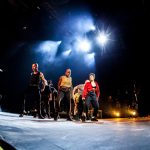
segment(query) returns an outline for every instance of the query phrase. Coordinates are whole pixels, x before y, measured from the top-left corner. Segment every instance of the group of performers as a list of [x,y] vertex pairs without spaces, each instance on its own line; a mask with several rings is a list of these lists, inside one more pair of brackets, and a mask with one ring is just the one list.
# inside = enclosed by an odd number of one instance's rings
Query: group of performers
[[[52,81],[47,81],[44,76],[42,72],[39,71],[37,63],[33,63],[35,64],[32,64],[32,71],[28,88],[24,98],[23,113],[20,114],[20,117],[29,112],[34,116],[32,117],[37,117],[41,119],[47,118],[51,118],[50,102],[51,103],[53,104],[53,114],[52,112],[55,121],[57,121],[59,117],[59,113],[61,110],[61,102],[64,98],[65,100],[65,104],[67,116],[67,121],[72,121],[73,119],[85,121],[90,119],[93,121],[98,121],[97,119],[97,115],[99,107],[99,101],[100,91],[98,83],[95,80],[95,76],[94,72],[89,74],[89,79],[84,82],[86,83],[78,85],[73,88],[71,73],[71,69],[66,69],[65,74],[61,76],[60,77],[58,83],[58,92],[53,86]],[[94,107],[94,111],[93,116],[89,116],[89,111],[90,107]],[[72,113],[71,108],[72,100],[73,98],[74,106],[74,110]]]

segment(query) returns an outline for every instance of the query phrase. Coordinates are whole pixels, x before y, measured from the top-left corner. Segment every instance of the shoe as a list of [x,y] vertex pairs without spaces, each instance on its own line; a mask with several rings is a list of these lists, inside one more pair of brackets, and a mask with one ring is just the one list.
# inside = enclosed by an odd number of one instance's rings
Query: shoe
[[73,120],[70,116],[69,118],[68,116],[67,121],[73,121]]
[[86,118],[87,117],[83,116],[81,118],[82,122],[85,122]]
[[87,120],[91,120],[91,117],[87,116],[86,119]]
[[95,118],[97,117],[93,117],[92,116],[91,121],[99,121]]
[[51,119],[53,117],[49,116],[48,115],[48,119]]
[[38,115],[39,120],[40,119],[44,119],[44,117],[40,114],[41,115]]
[[74,118],[74,120],[79,121],[80,119],[78,115],[75,115]]
[[23,117],[23,114],[20,114],[19,117]]
[[54,121],[57,121],[58,119],[58,113],[55,113],[54,116]]
[[33,114],[33,118],[36,118],[37,116],[37,114]]

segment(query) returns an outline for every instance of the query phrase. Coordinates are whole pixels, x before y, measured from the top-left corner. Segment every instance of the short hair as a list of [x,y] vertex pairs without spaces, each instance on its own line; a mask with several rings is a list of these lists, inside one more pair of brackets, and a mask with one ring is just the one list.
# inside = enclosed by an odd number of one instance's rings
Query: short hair
[[90,73],[89,76],[89,77],[92,76],[95,78],[95,74],[94,73]]
[[65,70],[68,71],[66,70],[70,71],[71,74],[71,70],[72,69],[68,68]]
[[38,68],[38,63],[33,63],[32,66],[34,65],[35,66]]
[[69,71],[70,73],[70,77],[71,75],[71,69],[69,67],[68,70],[67,68],[65,73]]

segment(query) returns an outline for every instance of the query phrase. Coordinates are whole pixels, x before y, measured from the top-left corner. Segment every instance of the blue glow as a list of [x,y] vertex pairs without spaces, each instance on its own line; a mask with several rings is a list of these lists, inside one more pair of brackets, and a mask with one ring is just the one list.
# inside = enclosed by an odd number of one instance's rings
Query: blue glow
[[70,55],[71,53],[71,49],[68,50],[63,52],[62,55],[66,57]]
[[39,45],[37,49],[37,52],[41,53],[43,57],[43,61],[46,63],[47,62],[53,62],[56,56],[57,51],[59,46],[61,43],[61,41],[45,41],[40,44]]
[[95,53],[91,53],[84,55],[84,60],[87,66],[90,67],[94,67],[95,65]]

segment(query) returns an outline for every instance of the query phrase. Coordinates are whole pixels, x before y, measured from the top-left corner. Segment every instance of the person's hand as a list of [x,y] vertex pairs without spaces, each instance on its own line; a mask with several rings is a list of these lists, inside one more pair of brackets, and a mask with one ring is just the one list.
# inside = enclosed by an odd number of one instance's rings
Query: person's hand
[[43,90],[45,89],[41,89],[41,92],[45,91]]
[[85,98],[82,98],[83,101],[85,101]]
[[52,97],[48,97],[50,98],[47,100],[52,101]]

